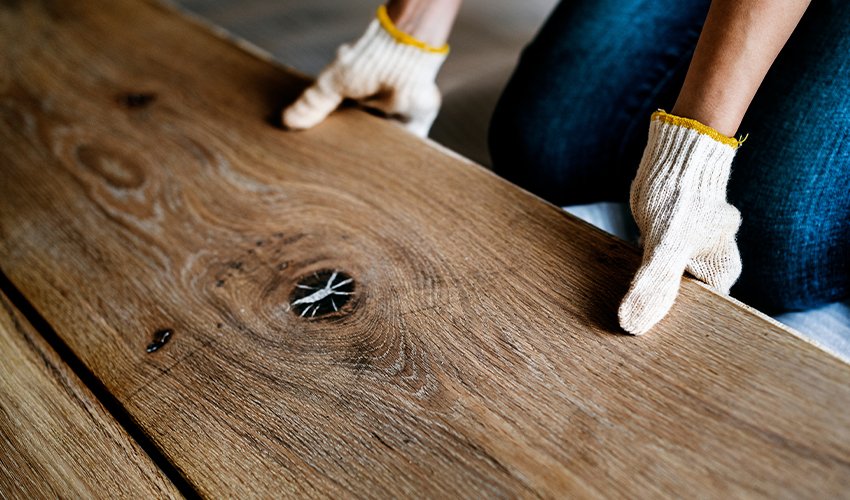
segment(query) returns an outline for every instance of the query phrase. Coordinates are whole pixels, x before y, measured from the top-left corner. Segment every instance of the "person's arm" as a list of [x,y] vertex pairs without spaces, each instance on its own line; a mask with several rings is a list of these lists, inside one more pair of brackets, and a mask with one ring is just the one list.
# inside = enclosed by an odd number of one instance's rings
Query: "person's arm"
[[749,105],[772,63],[803,15],[810,0],[713,0],[682,89],[671,115],[660,110],[652,115],[647,145],[631,188],[630,205],[643,241],[643,260],[618,311],[620,326],[631,334],[644,334],[666,315],[678,295],[682,275],[685,270],[720,293],[727,294],[741,273],[742,264],[735,238],[741,219],[739,211],[727,201],[727,189],[733,158],[741,142],[733,138]]
[[671,114],[694,119],[713,128],[726,136],[735,135],[743,116],[771,65],[799,22],[811,0],[713,0],[683,86]]
[[462,0],[389,0],[386,5],[389,16],[398,29],[424,42],[434,46],[441,46],[446,44],[453,25],[462,2]]

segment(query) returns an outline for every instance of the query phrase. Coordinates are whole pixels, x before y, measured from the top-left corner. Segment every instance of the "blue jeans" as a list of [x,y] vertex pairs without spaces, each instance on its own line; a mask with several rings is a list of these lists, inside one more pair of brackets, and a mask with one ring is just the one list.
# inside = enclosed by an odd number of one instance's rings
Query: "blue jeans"
[[[651,111],[673,108],[709,6],[709,0],[575,0],[561,2],[524,53],[497,106],[488,133],[494,172],[560,206],[609,200],[625,201],[646,141]],[[750,137],[736,155],[729,186],[728,199],[742,212],[743,221],[737,236],[744,270],[731,295],[770,313],[803,309],[850,297],[850,0],[815,0],[767,75],[739,129]]]

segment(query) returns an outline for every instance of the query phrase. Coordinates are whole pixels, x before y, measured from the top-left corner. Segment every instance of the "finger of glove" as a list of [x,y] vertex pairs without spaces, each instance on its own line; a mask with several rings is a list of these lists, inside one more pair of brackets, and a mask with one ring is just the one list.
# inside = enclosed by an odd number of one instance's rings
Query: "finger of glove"
[[687,271],[699,280],[704,282],[722,294],[728,294],[731,288],[740,276],[742,269],[741,257],[736,243],[733,236],[723,238],[719,244],[697,255],[690,260],[687,266]]
[[407,108],[408,120],[404,126],[411,132],[421,137],[426,137],[438,114],[441,104],[441,95],[436,85],[427,85],[417,89],[411,94]]
[[679,291],[682,275],[689,258],[687,250],[683,248],[673,249],[647,249],[650,254],[638,270],[619,308],[618,315],[620,326],[630,334],[641,335],[648,331],[667,314],[675,301]]
[[282,121],[285,126],[292,129],[306,129],[314,126],[322,121],[337,108],[343,99],[339,86],[335,84],[331,78],[322,75],[316,82],[304,91],[297,101],[285,109],[282,115]]

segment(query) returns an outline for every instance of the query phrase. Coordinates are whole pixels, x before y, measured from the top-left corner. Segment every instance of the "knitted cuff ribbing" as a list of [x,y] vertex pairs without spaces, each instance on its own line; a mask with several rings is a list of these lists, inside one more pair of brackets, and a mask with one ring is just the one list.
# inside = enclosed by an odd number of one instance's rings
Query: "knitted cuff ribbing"
[[701,196],[711,201],[710,206],[725,201],[726,190],[731,171],[731,165],[737,148],[725,142],[721,142],[699,130],[660,119],[653,119],[650,124],[649,136],[645,153],[635,181],[644,187],[640,191],[640,199],[636,199],[634,192],[631,201],[631,207],[637,223],[642,230],[642,240],[657,240],[666,229],[666,224],[658,224],[667,218],[667,207],[661,201],[683,196]]
[[715,129],[696,120],[670,114],[660,109],[651,115],[651,121],[659,121],[691,129],[709,137],[717,141],[735,148],[739,147],[746,140],[746,136],[739,139],[723,135]]
[[376,17],[384,30],[398,42],[416,47],[426,52],[441,54],[447,54],[449,51],[449,45],[447,44],[439,47],[433,46],[414,37],[398,29],[390,18],[385,5],[381,5],[377,11]]
[[399,42],[381,24],[380,20],[376,19],[371,22],[364,35],[356,44],[345,52],[339,55],[343,58],[351,58],[364,57],[363,68],[371,77],[389,86],[399,86],[406,82],[419,81],[434,81],[439,70],[448,55],[444,52],[430,52],[413,45]]

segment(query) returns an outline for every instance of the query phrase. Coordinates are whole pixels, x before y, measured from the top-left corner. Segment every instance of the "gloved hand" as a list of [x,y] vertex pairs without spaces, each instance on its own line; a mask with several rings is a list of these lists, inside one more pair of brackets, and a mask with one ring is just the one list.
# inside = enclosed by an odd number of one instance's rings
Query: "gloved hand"
[[643,260],[619,309],[619,324],[628,332],[637,335],[645,333],[666,315],[678,294],[683,271],[687,271],[719,292],[726,295],[741,273],[741,261],[735,239],[741,220],[739,211],[726,201],[726,191],[733,158],[740,141],[726,136],[696,121],[658,111],[652,115],[648,142],[635,178],[631,184],[630,206],[640,231],[644,249]]
[[377,108],[392,117],[399,119],[409,131],[422,137],[426,136],[439,110],[441,99],[440,93],[435,83],[436,76],[448,53],[448,46],[432,47],[398,30],[388,16],[385,7],[381,6],[365,33],[354,43],[341,46],[334,61],[322,71],[313,85],[306,90],[296,102],[284,110],[282,120],[285,126],[292,129],[307,129],[319,123],[339,105],[343,98],[352,98],[369,107]]

